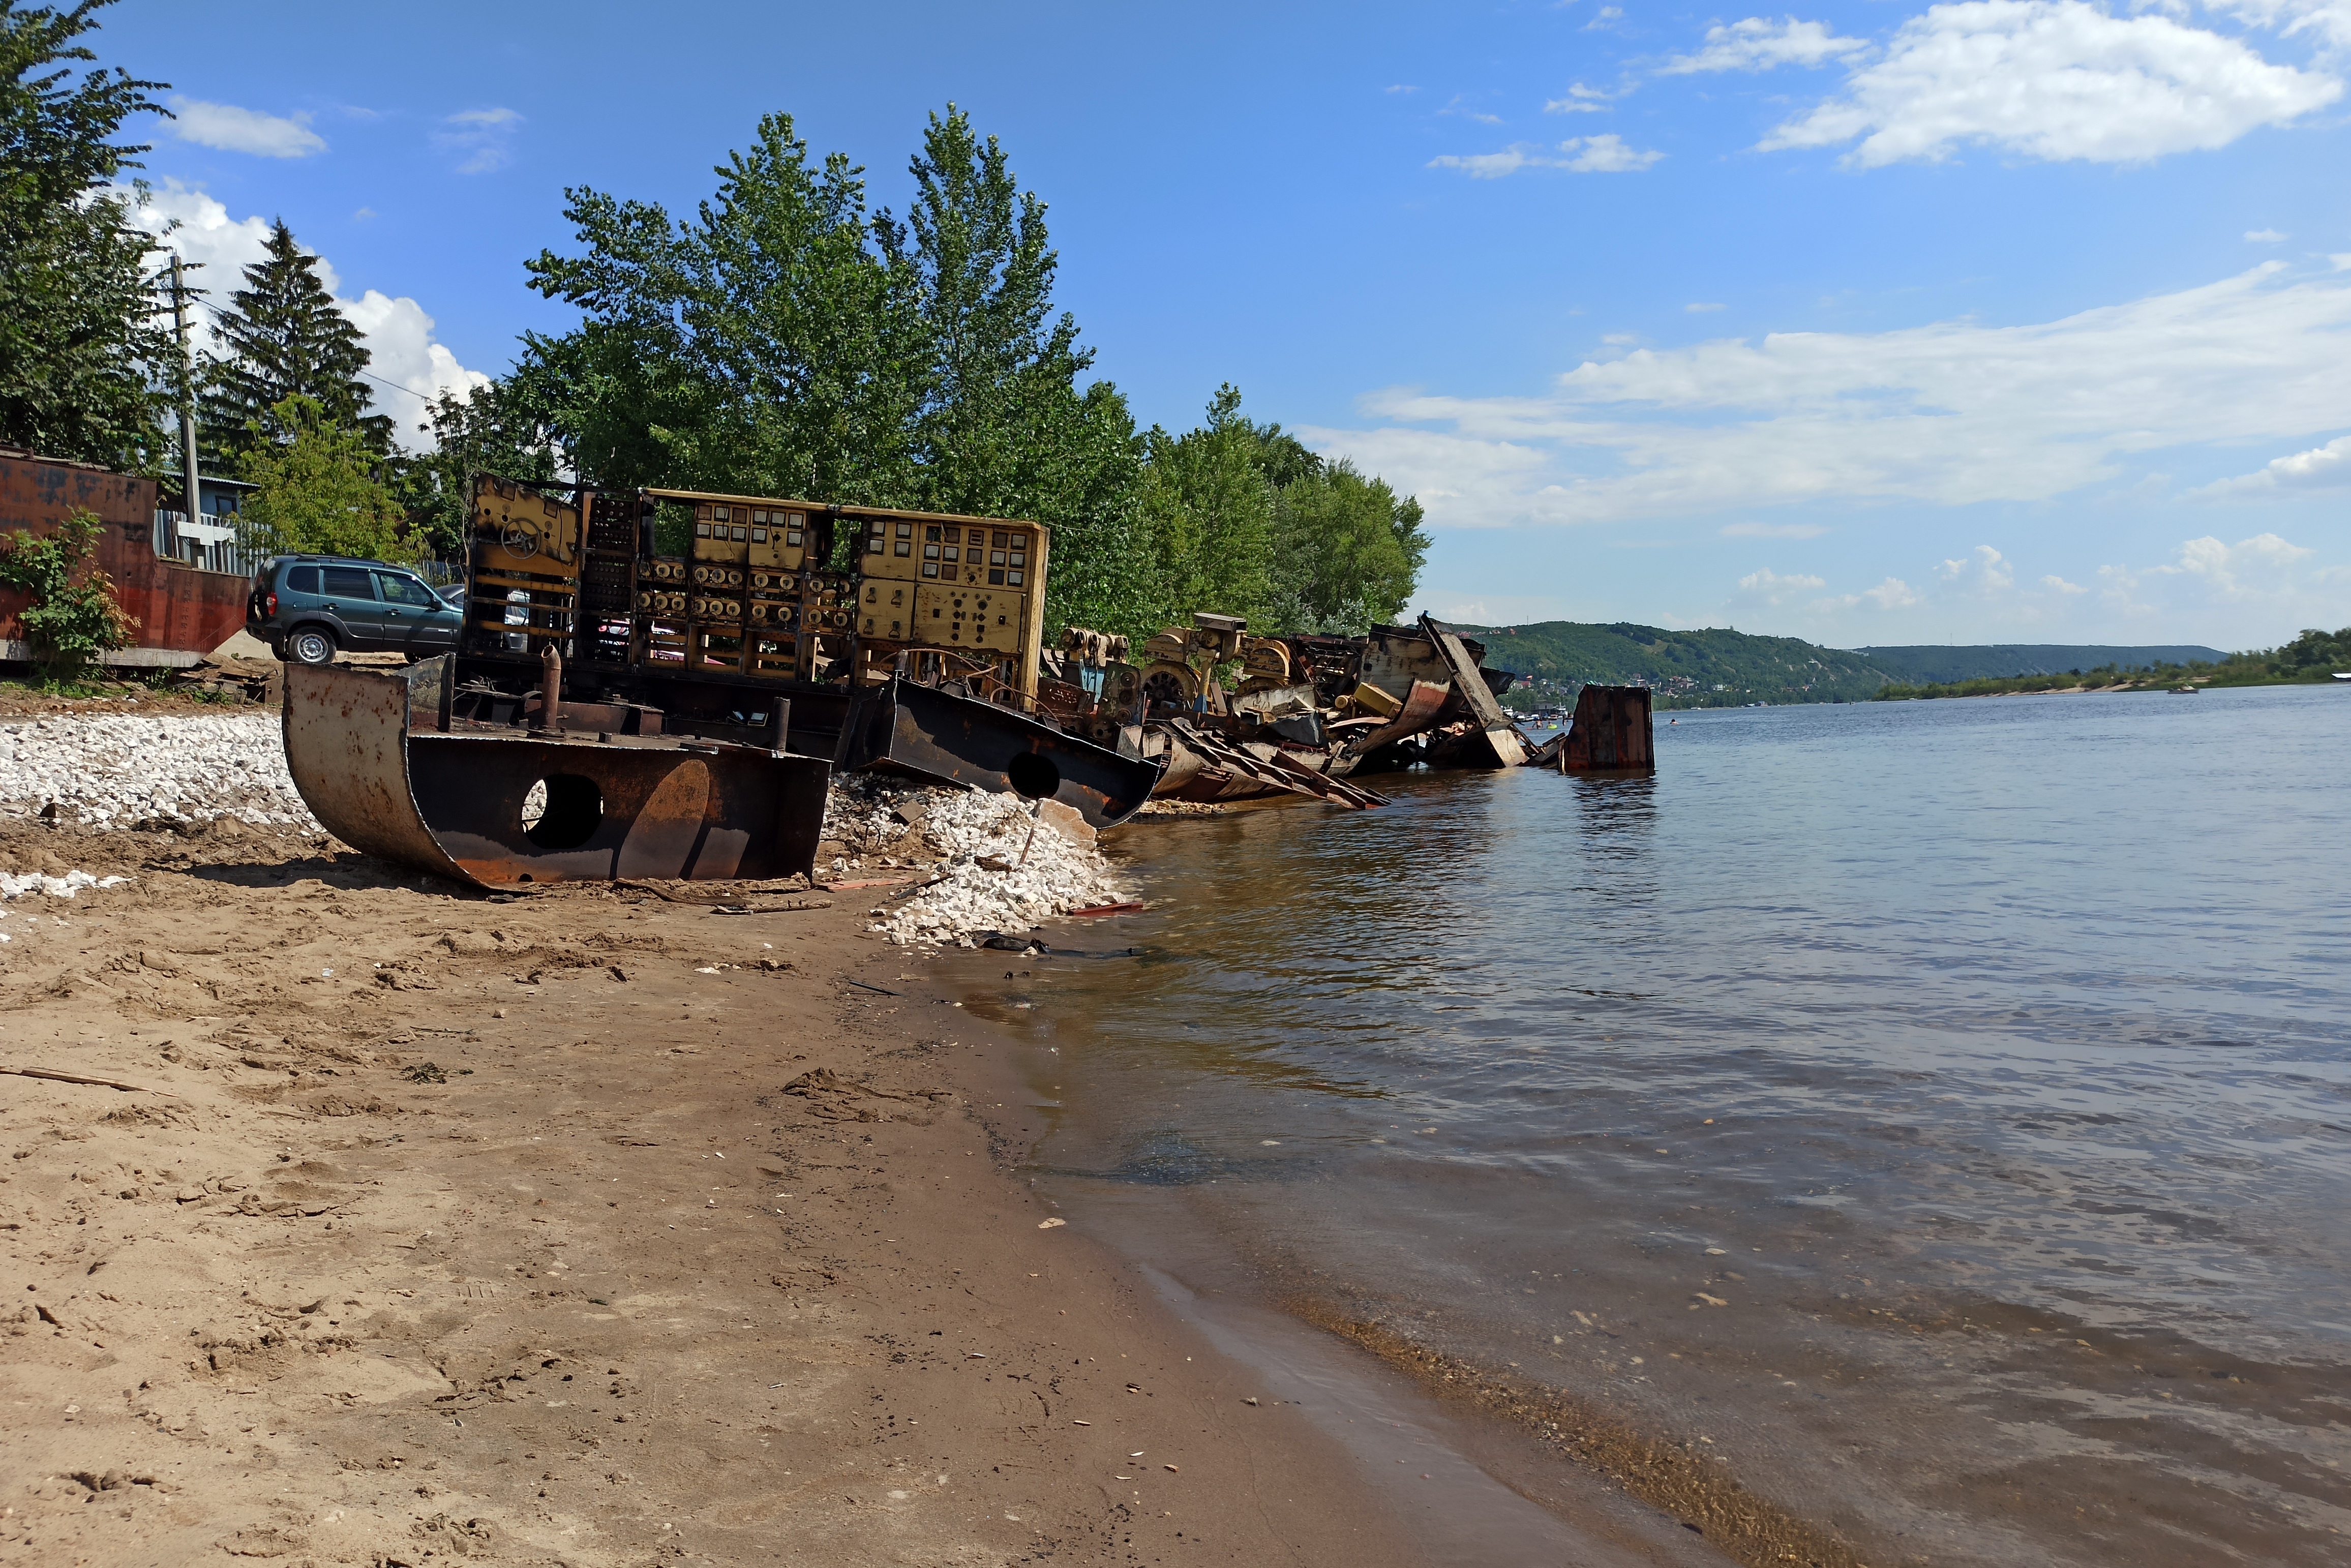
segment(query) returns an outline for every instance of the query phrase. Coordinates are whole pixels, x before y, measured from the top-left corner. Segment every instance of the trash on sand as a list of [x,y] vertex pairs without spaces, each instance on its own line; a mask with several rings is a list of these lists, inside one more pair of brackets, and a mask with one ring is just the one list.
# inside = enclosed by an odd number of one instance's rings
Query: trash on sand
[[1040,1222],[1038,1228],[1041,1229],[1051,1228],[1065,1226],[1067,1222],[1063,1218],[1051,1218]]

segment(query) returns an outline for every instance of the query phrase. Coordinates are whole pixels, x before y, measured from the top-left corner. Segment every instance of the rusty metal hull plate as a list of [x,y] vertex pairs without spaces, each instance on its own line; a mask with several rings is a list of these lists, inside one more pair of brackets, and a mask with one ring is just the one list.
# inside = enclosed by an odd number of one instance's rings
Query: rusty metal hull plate
[[329,831],[363,852],[464,883],[490,887],[582,880],[769,878],[812,872],[830,768],[821,759],[742,748],[622,746],[522,735],[412,733],[409,680],[346,668],[289,665],[284,724],[289,771],[307,803]]
[[1163,766],[1157,759],[1126,757],[1004,707],[904,680],[894,680],[876,693],[871,753],[862,764],[998,792],[1014,792],[1018,785],[1076,809],[1098,831],[1130,818],[1149,800]]
[[1580,692],[1576,710],[1561,755],[1563,771],[1649,768],[1655,766],[1652,692],[1646,687],[1586,685]]

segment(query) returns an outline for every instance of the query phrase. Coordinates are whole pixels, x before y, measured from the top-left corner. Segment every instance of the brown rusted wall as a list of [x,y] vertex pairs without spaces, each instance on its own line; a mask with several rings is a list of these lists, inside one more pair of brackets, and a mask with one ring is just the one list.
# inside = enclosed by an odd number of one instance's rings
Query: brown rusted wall
[[[244,625],[247,579],[204,570],[155,556],[152,546],[156,483],[83,465],[14,454],[0,454],[0,528],[46,534],[75,509],[88,509],[105,526],[96,551],[96,564],[112,579],[120,603],[139,622],[136,646],[209,653]],[[24,607],[24,596],[0,590],[0,637],[22,640],[16,612]]]

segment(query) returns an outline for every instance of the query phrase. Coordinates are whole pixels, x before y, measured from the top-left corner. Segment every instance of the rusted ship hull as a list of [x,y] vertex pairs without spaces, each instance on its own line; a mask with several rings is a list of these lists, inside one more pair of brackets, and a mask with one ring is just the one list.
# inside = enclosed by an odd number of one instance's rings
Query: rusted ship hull
[[436,703],[418,701],[418,691],[437,692],[444,672],[438,659],[400,674],[335,666],[288,665],[283,721],[288,768],[308,806],[330,832],[363,852],[483,889],[581,880],[772,878],[812,873],[831,766],[822,759],[716,743],[654,737],[602,739],[486,726],[439,731]]

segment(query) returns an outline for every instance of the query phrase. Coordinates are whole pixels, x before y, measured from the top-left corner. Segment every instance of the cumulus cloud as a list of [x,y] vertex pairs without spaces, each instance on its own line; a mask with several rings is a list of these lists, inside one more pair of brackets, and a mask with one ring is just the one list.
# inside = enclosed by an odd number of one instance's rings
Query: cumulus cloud
[[[489,384],[489,376],[464,368],[447,348],[434,340],[433,319],[412,297],[393,298],[371,288],[355,299],[343,296],[340,277],[322,256],[316,270],[344,314],[359,328],[370,355],[374,409],[393,417],[404,441],[414,444],[426,405],[445,391],[469,396],[474,388]],[[170,181],[141,201],[131,187],[117,187],[133,222],[188,262],[204,264],[191,281],[216,301],[241,285],[242,268],[264,258],[272,225],[258,215],[233,221],[224,204],[203,191]],[[210,305],[199,305],[199,317],[210,343]]]
[[1661,75],[1767,70],[1782,65],[1815,67],[1833,60],[1846,60],[1868,51],[1871,46],[1864,39],[1836,37],[1825,24],[1786,18],[1778,23],[1754,16],[1729,25],[1708,27],[1703,47],[1696,53],[1675,57],[1658,68]]
[[467,174],[492,172],[512,162],[514,134],[525,118],[517,111],[502,106],[462,111],[447,117],[432,138],[436,148],[461,156],[455,172]]
[[1867,603],[1879,611],[1888,612],[1915,607],[1924,603],[1924,599],[1901,579],[1889,576],[1875,587],[1855,593],[1827,596],[1811,601],[1808,608],[1816,612],[1833,612],[1852,610]]
[[2267,262],[2231,279],[2033,325],[1996,327],[1965,319],[1873,334],[1792,333],[1630,351],[1578,365],[1542,396],[1472,398],[1395,388],[1362,399],[1369,429],[1313,429],[1307,438],[1423,497],[1433,521],[1447,527],[1600,522],[1794,504],[1901,500],[1945,506],[2045,500],[2125,478],[2147,455],[2211,443],[2276,443],[2342,430],[2351,403],[2351,282],[2336,273],[2296,278],[2282,262]]
[[1726,525],[1719,530],[1720,537],[1785,539],[1808,539],[1821,537],[1831,531],[1825,525],[1796,523],[1780,524],[1744,521]]
[[2199,499],[2231,499],[2286,495],[2297,492],[2351,486],[2351,436],[2344,436],[2315,448],[2275,459],[2253,474],[2222,480],[2189,493]]
[[1937,570],[1944,580],[1965,590],[1989,596],[2005,592],[2014,587],[2014,567],[1995,548],[1979,544],[1968,557],[1944,560]]
[[1800,573],[1782,575],[1768,569],[1761,569],[1740,578],[1738,587],[1741,593],[1776,607],[1805,594],[1813,593],[1826,586],[1825,580],[1818,576]]
[[2287,234],[2274,229],[2264,229],[2247,231],[2243,236],[2245,242],[2260,244],[2281,244],[2291,236]]
[[300,158],[328,151],[328,143],[310,128],[308,114],[281,117],[239,107],[175,97],[169,101],[175,118],[168,123],[179,139],[213,149],[279,158]]
[[1778,127],[1760,144],[1764,151],[1858,143],[1844,161],[1865,169],[1907,160],[1941,161],[1961,145],[1979,144],[2049,161],[2141,162],[2175,152],[2222,147],[2261,126],[2282,126],[2340,99],[2344,84],[2331,75],[2269,63],[2243,42],[2151,13],[2118,17],[2081,0],[1964,0],[1933,6],[1900,27],[1883,56],[1855,68],[1842,95]]
[[2049,574],[2041,578],[2042,584],[2050,591],[2066,597],[2079,596],[2089,591],[2085,587],[2074,584],[2055,574]]
[[1441,155],[1431,160],[1428,167],[1458,169],[1478,179],[1499,179],[1525,169],[1562,169],[1573,172],[1628,172],[1644,171],[1667,156],[1663,152],[1636,150],[1625,143],[1620,136],[1611,133],[1586,138],[1567,139],[1552,151],[1532,143],[1517,143],[1500,152],[1472,155]]
[[2351,47],[2351,0],[2223,0],[2215,7],[2252,25],[2277,30],[2288,36],[2311,35],[2339,49]]

